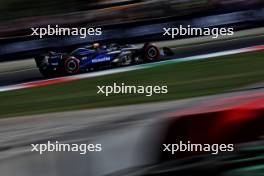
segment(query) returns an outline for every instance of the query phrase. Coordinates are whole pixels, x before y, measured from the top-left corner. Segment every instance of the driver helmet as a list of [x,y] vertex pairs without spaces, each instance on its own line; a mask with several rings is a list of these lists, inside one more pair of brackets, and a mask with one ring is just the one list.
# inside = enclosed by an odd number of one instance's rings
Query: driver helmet
[[98,43],[94,43],[93,46],[94,49],[99,49],[100,48],[100,44]]

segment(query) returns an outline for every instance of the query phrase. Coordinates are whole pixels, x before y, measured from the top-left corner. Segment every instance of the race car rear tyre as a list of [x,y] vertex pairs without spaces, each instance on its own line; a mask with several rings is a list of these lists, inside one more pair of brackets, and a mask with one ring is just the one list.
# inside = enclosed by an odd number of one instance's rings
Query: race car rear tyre
[[70,57],[66,59],[64,63],[64,69],[67,74],[75,74],[79,72],[80,68],[80,61],[74,57]]
[[54,71],[46,67],[39,67],[39,70],[42,75],[46,77],[54,77],[55,75]]
[[153,61],[159,59],[160,55],[160,50],[155,46],[150,44],[146,44],[144,47],[144,59],[147,61]]

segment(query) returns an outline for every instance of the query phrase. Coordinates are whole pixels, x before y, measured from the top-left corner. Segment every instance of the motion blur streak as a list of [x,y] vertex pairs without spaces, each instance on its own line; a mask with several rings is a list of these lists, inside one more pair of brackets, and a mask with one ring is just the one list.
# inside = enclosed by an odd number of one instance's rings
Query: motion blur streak
[[188,114],[198,114],[206,112],[223,111],[231,109],[247,108],[246,107],[251,109],[262,108],[264,107],[264,103],[262,98],[264,98],[264,93],[262,92],[254,92],[256,93],[251,93],[247,94],[232,96],[230,97],[218,98],[215,100],[210,100],[206,102],[201,103],[199,106],[194,107],[190,109],[185,109],[177,111],[177,113],[176,114],[172,114],[172,116],[176,115],[177,116],[182,116]]
[[73,81],[73,80],[77,80],[77,78],[71,77],[65,77],[61,78],[58,78],[41,81],[28,83],[23,84],[23,86],[21,87],[26,88],[35,87],[48,85],[53,84],[64,82]]
[[[226,143],[224,144],[232,143],[237,145],[237,147],[243,143],[257,141],[263,134],[264,130],[263,126],[264,118],[264,94],[261,92],[255,92],[253,93],[249,92],[242,95],[231,96],[232,98],[217,98],[214,100],[204,102],[202,106],[198,106],[195,111],[193,108],[188,108],[181,112],[172,113],[168,114],[169,120],[167,134],[163,143],[169,144],[176,140],[191,141],[194,143]],[[179,157],[193,156],[194,153],[177,153]],[[229,101],[233,98],[235,105],[226,105],[225,100]],[[174,158],[170,156],[161,154],[162,159],[166,160]],[[212,102],[219,105],[214,108],[210,106]],[[243,99],[244,96],[245,101],[240,103],[235,100],[239,99]],[[218,100],[220,100],[221,104]]]

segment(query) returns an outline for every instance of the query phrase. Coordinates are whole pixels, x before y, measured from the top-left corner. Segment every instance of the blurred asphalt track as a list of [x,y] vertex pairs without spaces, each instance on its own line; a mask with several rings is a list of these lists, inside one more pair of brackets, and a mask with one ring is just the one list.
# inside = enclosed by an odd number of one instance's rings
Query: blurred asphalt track
[[[263,34],[259,36],[250,36],[236,39],[217,41],[207,42],[198,44],[190,45],[185,45],[181,46],[177,43],[178,41],[171,42],[167,42],[171,46],[177,46],[172,49],[176,52],[175,56],[169,57],[168,59],[182,58],[191,56],[212,53],[222,51],[237,49],[248,47],[256,45],[260,45],[264,44],[264,39]],[[0,64],[0,86],[4,86],[22,83],[44,79],[36,67],[33,59],[27,59],[29,60],[6,62]],[[157,46],[163,47],[166,46],[166,42],[158,42]]]
[[[162,131],[166,124],[166,120],[172,113],[174,117],[181,114],[190,112],[188,110],[195,108],[201,112],[227,107],[225,99],[239,99],[238,104],[253,100],[264,96],[262,88],[257,90],[241,91],[210,96],[158,103],[152,103],[140,105],[134,105],[119,107],[77,111],[47,114],[5,119],[0,119],[0,165],[1,175],[6,176],[45,176],[73,176],[81,176],[86,175],[95,176],[118,171],[128,168],[141,166],[155,162],[158,144],[159,140],[162,136]],[[30,143],[45,143],[49,140],[64,143],[101,143],[104,151],[96,153],[89,153],[84,156],[78,154],[80,153],[66,152],[61,153],[55,152],[51,152],[40,156],[38,153],[30,152]]]

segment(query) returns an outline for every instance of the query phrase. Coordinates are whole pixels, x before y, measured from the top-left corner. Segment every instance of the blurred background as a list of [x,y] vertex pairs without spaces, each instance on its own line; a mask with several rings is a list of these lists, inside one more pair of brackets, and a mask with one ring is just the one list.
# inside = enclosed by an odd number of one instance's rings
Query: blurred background
[[[64,48],[68,46],[78,45],[98,41],[112,41],[116,40],[121,43],[123,40],[132,39],[136,42],[142,42],[148,40],[164,40],[162,34],[163,32],[162,27],[175,27],[188,24],[194,27],[215,27],[224,26],[235,27],[236,30],[255,27],[263,24],[264,15],[263,10],[263,1],[259,0],[251,0],[253,1],[242,0],[171,0],[173,1],[163,0],[158,1],[154,0],[116,0],[104,1],[102,0],[93,2],[82,0],[53,1],[9,0],[0,1],[0,8],[1,12],[0,19],[0,55],[5,55],[5,58],[10,57],[14,57],[16,53],[26,52],[29,56],[29,50],[33,55],[33,51],[39,53],[48,48]],[[103,35],[99,37],[91,37],[81,40],[77,37],[57,37],[55,36],[50,39],[36,40],[29,35],[33,32],[29,28],[34,27],[48,26],[46,25],[58,25],[61,27],[103,27]],[[21,46],[18,42],[29,41]]]
[[[0,176],[84,176],[121,175],[156,176],[160,175],[185,176],[207,175],[214,176],[264,176],[264,150],[263,146],[264,128],[263,120],[264,88],[264,55],[263,51],[264,39],[264,0],[100,0],[96,1],[80,0],[0,0],[0,89],[4,90],[10,86],[23,83],[28,85],[33,81],[44,81],[43,86],[48,82],[37,70],[33,57],[48,51],[67,51],[82,45],[95,42],[129,44],[141,44],[148,41],[153,42],[159,47],[170,46],[176,54],[165,60],[190,57],[201,55],[212,59],[200,60],[180,63],[174,61],[164,65],[132,72],[92,78],[72,82],[7,92],[0,92],[0,132]],[[177,138],[203,143],[235,143],[236,151],[229,153],[222,153],[214,157],[205,153],[192,153],[187,156],[171,156],[160,151],[163,143],[174,143]],[[135,85],[168,85],[170,93],[148,98],[137,95],[118,95],[106,98],[96,94],[96,86],[114,82]],[[70,152],[62,153],[48,153],[43,156],[29,151],[31,143],[45,143],[49,140],[70,143],[103,143],[103,153],[90,153],[85,156]],[[190,25],[194,27],[231,27],[235,29],[235,35],[229,38],[220,38],[214,41],[211,37],[195,36],[179,36],[174,40],[163,36],[163,28],[176,27],[180,25]],[[41,38],[30,36],[32,27],[45,27],[49,25],[58,25],[62,27],[103,27],[103,36],[91,36],[81,40],[79,36],[52,36]],[[236,50],[235,55],[216,57],[219,53]],[[252,53],[239,53],[236,49],[246,48]]]
[[21,1],[17,0],[13,0],[7,1],[5,0],[1,2],[1,17],[0,15],[1,25],[0,31],[2,37],[6,35],[15,35],[20,30],[26,29],[30,27],[38,26],[48,24],[63,24],[67,25],[74,24],[74,25],[85,24],[90,26],[97,25],[106,25],[139,21],[142,20],[151,20],[160,18],[164,19],[174,17],[188,18],[206,15],[211,15],[224,12],[227,13],[242,10],[258,8],[264,2],[260,0],[245,1],[247,0],[171,0],[173,1],[163,0],[159,1],[153,0],[112,0],[106,1],[100,0],[95,2],[91,2],[84,0],[68,0],[64,1],[60,0],[52,1],[51,0],[45,1],[41,1],[25,0]]

